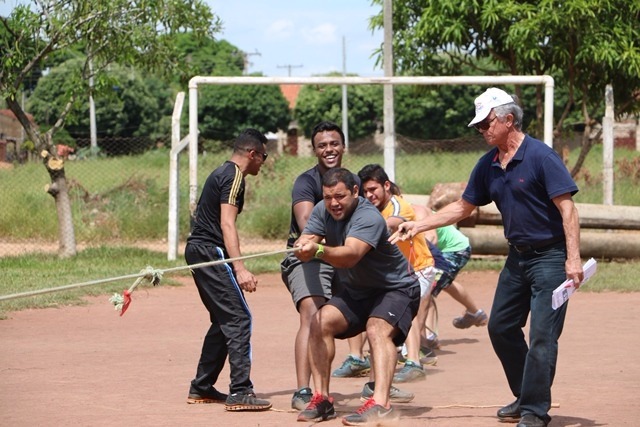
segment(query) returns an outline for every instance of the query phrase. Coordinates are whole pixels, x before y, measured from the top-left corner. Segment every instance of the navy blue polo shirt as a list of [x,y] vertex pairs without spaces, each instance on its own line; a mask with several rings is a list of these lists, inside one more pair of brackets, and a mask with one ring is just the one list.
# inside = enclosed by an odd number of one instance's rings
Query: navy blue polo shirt
[[505,236],[511,244],[520,245],[533,244],[540,241],[564,236],[561,214],[551,199],[569,193],[573,195],[578,192],[578,188],[559,155],[541,141],[526,135],[506,170],[502,170],[498,157],[498,149],[494,148],[481,157],[471,173],[467,186],[462,196],[465,201],[476,206],[482,206],[494,201],[502,216]]

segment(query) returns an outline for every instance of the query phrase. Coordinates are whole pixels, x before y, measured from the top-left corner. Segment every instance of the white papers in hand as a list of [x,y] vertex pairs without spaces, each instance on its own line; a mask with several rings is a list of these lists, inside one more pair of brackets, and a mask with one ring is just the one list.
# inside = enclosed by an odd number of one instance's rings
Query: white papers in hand
[[[573,280],[568,279],[555,289],[552,295],[552,308],[555,310],[564,304],[576,290]],[[581,283],[581,286],[591,278],[596,271],[597,267],[597,263],[594,258],[591,258],[583,265],[584,277]]]

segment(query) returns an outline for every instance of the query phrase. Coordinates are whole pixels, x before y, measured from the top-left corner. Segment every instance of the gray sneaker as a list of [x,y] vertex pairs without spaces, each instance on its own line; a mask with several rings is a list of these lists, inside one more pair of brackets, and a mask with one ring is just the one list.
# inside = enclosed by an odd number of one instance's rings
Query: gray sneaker
[[335,370],[332,374],[333,377],[339,377],[343,378],[352,377],[358,377],[365,376],[369,373],[371,368],[369,358],[365,356],[364,360],[355,357],[349,354],[348,356],[340,367]]
[[228,397],[228,395],[224,393],[220,392],[213,387],[206,392],[196,391],[190,390],[187,400],[187,404],[197,404],[220,403],[224,403]]
[[292,399],[291,404],[292,409],[297,409],[295,410],[303,411],[307,407],[310,402],[313,395],[312,390],[308,387],[306,387],[294,392]]
[[454,318],[452,322],[455,328],[464,329],[474,326],[478,327],[481,326],[485,326],[488,322],[488,317],[486,313],[480,308],[475,314],[467,312],[462,316]]
[[401,383],[408,382],[423,378],[427,375],[423,367],[418,363],[412,362],[414,361],[407,360],[403,368],[393,376],[393,383]]
[[426,347],[422,347],[419,354],[420,356],[420,363],[424,364],[425,365],[435,366],[437,364],[438,360],[437,356],[435,354],[432,349]]
[[261,411],[268,410],[273,406],[269,401],[262,399],[258,399],[254,392],[247,392],[243,393],[239,392],[237,393],[229,394],[225,403],[225,410],[230,411]]
[[384,422],[394,420],[398,418],[392,407],[387,409],[382,406],[377,404],[374,399],[370,399],[353,414],[343,417],[342,420],[343,425],[349,426],[368,425],[379,425]]
[[[389,400],[393,403],[409,403],[414,399],[415,395],[410,392],[403,391],[391,385],[390,389]],[[367,382],[363,387],[360,400],[363,402],[365,402],[373,397],[374,392],[375,388],[375,382]]]

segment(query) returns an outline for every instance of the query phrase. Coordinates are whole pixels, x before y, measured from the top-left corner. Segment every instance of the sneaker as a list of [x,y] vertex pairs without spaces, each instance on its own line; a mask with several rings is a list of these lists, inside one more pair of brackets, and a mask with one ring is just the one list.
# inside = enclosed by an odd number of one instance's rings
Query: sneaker
[[[414,399],[415,395],[410,392],[403,391],[391,385],[390,389],[389,398],[390,402],[395,403],[409,403]],[[367,382],[363,387],[360,399],[363,402],[365,402],[373,397],[374,392],[375,388],[375,382]]]
[[349,426],[368,425],[376,425],[380,422],[386,421],[396,417],[392,407],[387,409],[376,403],[373,398],[371,398],[353,414],[343,417],[342,420],[343,425]]
[[227,394],[220,392],[213,387],[212,387],[210,391],[205,393],[203,392],[196,392],[190,391],[188,395],[187,402],[188,404],[217,403],[224,403],[228,396]]
[[438,359],[432,349],[424,347],[422,347],[419,354],[420,356],[420,363],[425,364],[423,365],[435,366],[437,363]]
[[485,326],[488,322],[488,316],[481,308],[474,314],[467,312],[462,316],[454,318],[452,322],[455,328],[464,329],[468,328],[472,326]]
[[333,377],[340,377],[344,378],[349,377],[356,377],[365,376],[369,373],[371,368],[369,358],[365,356],[364,360],[355,357],[350,354],[345,360],[341,366],[341,367],[336,369],[332,374]]
[[438,338],[436,334],[431,333],[425,338],[421,339],[421,346],[430,349],[434,350],[436,349],[440,349],[440,343]]
[[324,396],[319,393],[315,393],[312,398],[306,409],[299,413],[297,421],[307,421],[316,422],[325,421],[337,417],[333,403],[333,398]]
[[291,402],[291,408],[301,411],[305,409],[310,402],[313,395],[312,390],[308,387],[306,387],[294,392]]
[[407,361],[402,369],[394,375],[393,380],[394,383],[401,383],[413,381],[425,377],[426,373],[424,369],[421,364],[408,360]]
[[268,410],[273,406],[269,401],[257,398],[254,392],[249,392],[243,393],[239,392],[237,393],[229,394],[225,403],[225,410],[230,411],[259,411]]

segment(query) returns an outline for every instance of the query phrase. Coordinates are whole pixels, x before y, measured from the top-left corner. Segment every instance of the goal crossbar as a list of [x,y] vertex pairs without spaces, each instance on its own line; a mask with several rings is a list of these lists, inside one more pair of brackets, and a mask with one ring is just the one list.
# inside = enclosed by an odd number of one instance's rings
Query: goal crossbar
[[[229,77],[219,76],[196,76],[189,80],[189,133],[187,137],[189,150],[189,207],[192,217],[195,212],[197,199],[198,111],[198,87],[202,85],[285,85],[289,84],[310,85],[435,85],[486,85],[507,84],[544,85],[544,143],[553,147],[553,116],[554,82],[553,77],[546,75],[539,76],[410,76],[376,77],[340,76],[332,77],[278,77],[244,76]],[[177,252],[177,200],[170,200],[168,248],[168,260],[175,260]],[[395,159],[393,154],[385,157],[385,168],[391,176],[395,175]],[[385,153],[395,153],[395,141],[391,138],[385,138]],[[177,197],[177,189],[178,179],[170,179],[170,198]],[[179,126],[172,126],[172,141],[179,141]],[[182,104],[177,109],[177,99],[173,120],[179,120]],[[178,164],[173,158],[172,165]],[[172,147],[173,156],[177,156]]]

